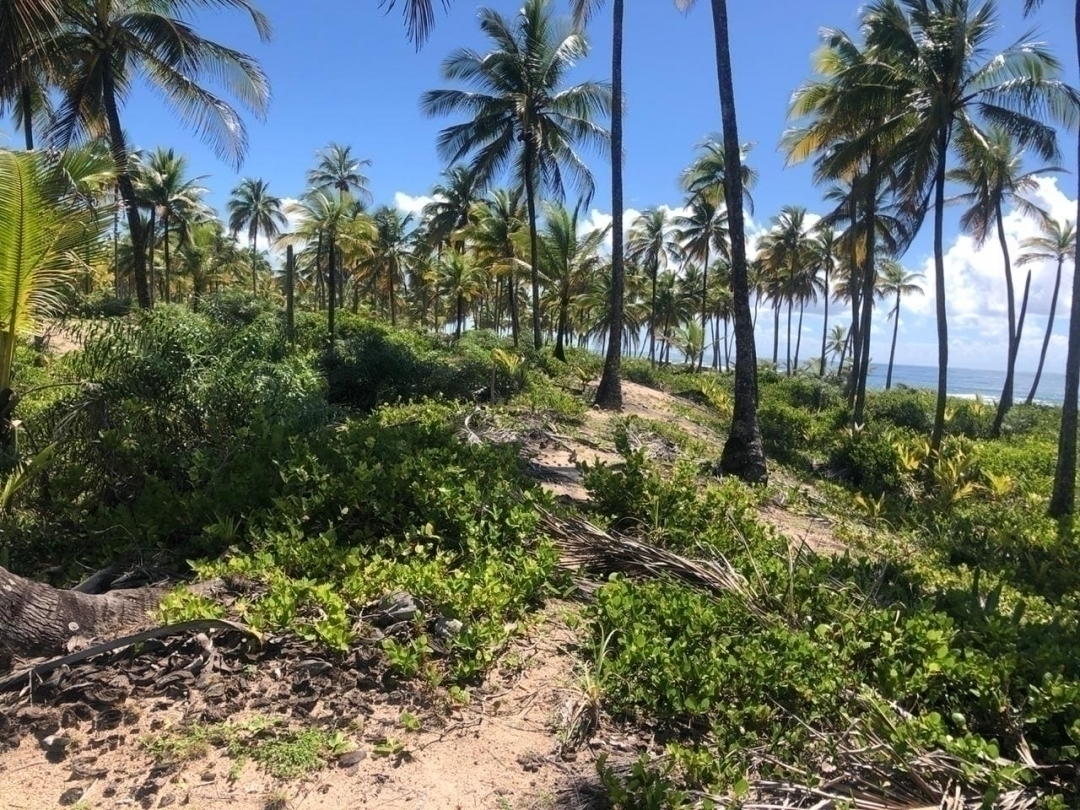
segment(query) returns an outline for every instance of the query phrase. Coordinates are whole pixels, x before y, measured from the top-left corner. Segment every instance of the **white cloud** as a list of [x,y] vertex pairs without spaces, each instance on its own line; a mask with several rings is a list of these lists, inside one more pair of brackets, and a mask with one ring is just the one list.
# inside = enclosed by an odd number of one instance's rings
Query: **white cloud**
[[408,214],[412,214],[419,217],[422,212],[424,207],[436,201],[436,197],[423,195],[413,196],[400,191],[395,193],[394,198],[395,206],[404,213]]

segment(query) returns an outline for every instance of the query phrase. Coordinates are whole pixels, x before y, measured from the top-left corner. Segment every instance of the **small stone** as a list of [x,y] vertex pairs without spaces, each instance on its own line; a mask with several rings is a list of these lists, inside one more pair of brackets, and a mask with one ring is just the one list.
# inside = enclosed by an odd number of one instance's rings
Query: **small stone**
[[211,782],[215,781],[217,777],[213,771],[207,770],[202,773],[200,777],[201,781],[205,783]]
[[342,768],[348,768],[357,765],[367,757],[367,752],[359,749],[341,754],[338,758],[338,765]]
[[85,792],[83,788],[69,788],[59,797],[58,802],[59,805],[65,807],[74,805],[81,800]]

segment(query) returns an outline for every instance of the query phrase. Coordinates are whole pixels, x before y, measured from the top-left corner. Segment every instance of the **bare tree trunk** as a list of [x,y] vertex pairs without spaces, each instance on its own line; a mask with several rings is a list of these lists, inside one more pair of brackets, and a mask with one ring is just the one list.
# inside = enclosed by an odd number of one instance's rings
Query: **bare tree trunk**
[[727,0],[712,0],[714,31],[725,157],[725,196],[728,206],[732,261],[732,283],[736,341],[736,363],[734,387],[734,406],[731,428],[721,456],[720,467],[722,471],[752,482],[767,482],[768,474],[757,414],[757,358],[752,319],[744,227],[742,174],[728,36]]
[[156,608],[167,591],[163,589],[149,588],[113,591],[99,596],[68,590],[59,590],[48,585],[21,578],[0,567],[0,648],[8,648],[18,656],[31,657],[51,655],[63,650],[67,641],[76,636],[92,638],[113,632],[121,628],[146,623],[148,612]]
[[1031,405],[1035,398],[1039,386],[1052,333],[1058,297],[1060,289],[1064,257],[1058,256],[1057,271],[1050,306],[1047,326],[1041,350],[1040,358],[1032,387],[1025,401],[1026,405]]

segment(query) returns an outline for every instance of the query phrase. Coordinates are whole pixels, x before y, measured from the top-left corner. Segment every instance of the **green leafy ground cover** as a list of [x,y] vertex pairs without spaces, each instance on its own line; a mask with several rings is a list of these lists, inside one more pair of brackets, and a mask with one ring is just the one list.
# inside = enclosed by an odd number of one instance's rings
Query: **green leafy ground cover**
[[[860,768],[901,785],[914,779],[949,780],[988,802],[1021,790],[1038,791],[1046,805],[1077,800],[1071,770],[1080,758],[1080,545],[1074,532],[1043,517],[1054,461],[1055,410],[1017,406],[1000,440],[985,439],[992,413],[982,402],[953,403],[946,446],[931,473],[924,450],[931,402],[924,393],[902,390],[872,396],[865,428],[852,428],[841,390],[827,381],[766,375],[761,380],[761,424],[771,456],[830,513],[838,535],[863,537],[846,555],[821,555],[799,548],[761,521],[758,510],[783,487],[755,490],[710,476],[701,439],[671,426],[658,432],[687,451],[674,465],[652,461],[627,441],[627,421],[614,421],[622,465],[583,465],[590,520],[693,558],[726,558],[746,580],[747,592],[714,597],[662,577],[637,582],[615,575],[598,589],[579,632],[597,701],[610,720],[650,730],[668,752],[627,769],[602,764],[603,783],[617,807],[679,807],[711,795],[744,798],[765,778],[821,785],[834,773]],[[142,560],[254,587],[231,610],[259,630],[288,630],[332,649],[346,649],[355,639],[357,608],[403,590],[417,599],[408,634],[383,638],[383,653],[397,677],[458,690],[482,677],[537,604],[569,587],[552,544],[538,528],[537,506],[554,509],[551,498],[525,477],[516,446],[463,442],[460,427],[479,402],[497,401],[508,421],[528,413],[580,424],[597,358],[573,351],[567,365],[480,333],[451,346],[433,337],[343,316],[338,346],[328,354],[317,316],[303,318],[290,345],[278,312],[240,297],[210,298],[201,316],[167,306],[136,318],[84,326],[86,348],[58,359],[20,350],[20,385],[39,389],[21,404],[21,449],[28,454],[57,441],[53,464],[21,491],[3,522],[3,544],[14,571],[60,570],[61,581],[112,560]],[[628,361],[627,377],[681,394],[714,429],[730,417],[730,377],[690,374]],[[222,614],[222,606],[180,590],[162,604],[162,619]],[[451,636],[434,636],[439,621],[461,623]]]

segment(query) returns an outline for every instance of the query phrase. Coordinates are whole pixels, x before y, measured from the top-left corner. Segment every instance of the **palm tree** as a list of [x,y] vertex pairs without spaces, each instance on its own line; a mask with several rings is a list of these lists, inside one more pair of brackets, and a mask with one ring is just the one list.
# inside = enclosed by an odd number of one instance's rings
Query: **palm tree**
[[391,325],[396,326],[396,300],[395,284],[405,277],[405,272],[412,259],[412,235],[409,229],[413,215],[404,215],[394,206],[381,206],[373,212],[371,218],[375,226],[375,234],[371,244],[370,262],[373,287],[377,287],[379,282],[385,283],[389,307]]
[[590,230],[579,234],[579,216],[581,207],[580,202],[572,212],[560,205],[547,205],[544,211],[545,227],[541,241],[541,269],[557,299],[557,316],[555,357],[565,362],[564,346],[569,330],[569,308],[572,298],[585,287],[585,280],[599,268],[600,262],[598,250],[607,234],[607,228]]
[[[1065,386],[1058,454],[1049,514],[1059,518],[1072,514],[1075,504],[1077,449],[1078,398],[1080,392],[1080,275],[1074,268],[1067,355],[1065,373]],[[1074,16],[1074,23],[1078,63],[1080,63],[1080,0],[1076,0]],[[1027,15],[1041,5],[1042,0],[1024,0],[1024,10]],[[1078,195],[1076,222],[1080,222],[1080,194]],[[1078,159],[1080,159],[1080,143],[1078,143]]]
[[[691,164],[681,173],[680,182],[683,189],[691,198],[706,197],[718,205],[725,203],[724,175],[726,168],[726,160],[723,143],[713,135],[697,145],[698,153]],[[759,178],[758,172],[744,163],[753,144],[743,144],[740,148],[740,159],[744,192],[744,205],[751,214],[754,210],[753,201],[748,190],[756,184]]]
[[847,347],[849,343],[849,330],[840,324],[835,324],[829,332],[826,348],[826,352],[827,356],[839,358],[837,370],[837,375],[842,377],[843,371],[843,365]]
[[891,389],[892,376],[898,332],[900,307],[902,297],[915,294],[923,294],[923,289],[917,282],[925,277],[920,273],[908,273],[897,260],[887,259],[879,263],[880,282],[877,291],[878,298],[884,299],[895,296],[895,303],[888,316],[894,323],[885,390]]
[[451,249],[444,252],[438,263],[439,284],[455,304],[456,339],[461,336],[468,307],[479,294],[482,287],[481,275],[479,269],[468,254]]
[[632,224],[626,252],[628,258],[642,266],[651,281],[651,291],[649,309],[649,345],[650,363],[655,367],[656,301],[657,276],[660,272],[668,268],[669,261],[681,259],[681,247],[676,233],[673,229],[669,210],[662,207],[656,207],[644,210]]
[[[716,195],[700,193],[688,200],[690,213],[676,218],[677,235],[686,258],[700,261],[702,270],[702,283],[698,300],[702,335],[706,334],[708,308],[708,267],[712,251],[726,259],[729,255],[727,240],[727,212],[717,201]],[[703,362],[703,350],[700,356]]]
[[457,240],[456,249],[463,250],[460,233],[467,224],[474,206],[483,192],[485,183],[473,166],[455,165],[444,170],[445,182],[436,184],[432,191],[433,201],[424,207],[422,214],[429,237],[439,247],[449,246],[452,240]]
[[316,167],[308,172],[307,180],[312,189],[335,189],[342,193],[350,193],[354,199],[364,202],[370,201],[371,196],[368,186],[368,179],[361,169],[371,165],[370,159],[359,159],[352,155],[352,147],[331,142],[326,148],[316,153],[317,163]]
[[[1015,369],[1021,337],[1018,327],[1012,266],[1004,227],[1002,208],[1008,202],[1019,211],[1040,221],[1045,221],[1047,213],[1022,195],[1038,190],[1037,175],[1047,172],[1061,172],[1060,167],[1043,167],[1033,172],[1021,173],[1021,156],[1011,135],[1001,128],[991,127],[986,133],[970,130],[963,131],[956,141],[962,164],[946,173],[949,179],[970,189],[954,198],[968,206],[961,219],[961,227],[972,236],[977,247],[984,245],[995,228],[1004,263],[1008,326],[1008,343],[1006,375],[991,431],[991,438],[999,437],[1004,417],[1013,404]],[[1025,317],[1021,312],[1019,323]]]
[[11,417],[18,398],[11,390],[13,365],[17,338],[31,329],[37,320],[60,306],[63,300],[62,294],[103,234],[106,218],[80,194],[67,171],[46,155],[34,152],[20,153],[0,149],[0,243],[5,246],[0,252],[0,446],[7,446],[11,439]]
[[[278,236],[282,227],[287,224],[287,219],[282,210],[282,204],[279,198],[270,194],[268,190],[268,182],[257,178],[246,178],[232,190],[230,199],[227,204],[229,215],[229,227],[234,237],[246,229],[253,260],[255,255],[257,238],[260,233],[269,240]],[[253,295],[257,294],[257,280],[254,261],[252,267],[252,289]]]
[[[816,281],[817,267],[813,260],[810,233],[805,223],[806,209],[799,206],[785,206],[779,214],[771,219],[772,227],[762,241],[763,258],[771,271],[774,306],[782,302],[788,303],[786,372],[790,376],[793,372],[791,349],[791,323],[794,303],[798,301],[801,307],[811,296],[811,288],[820,287],[820,281]],[[802,316],[800,307],[800,335]],[[774,334],[774,345],[779,337]]]
[[104,131],[108,135],[117,168],[117,183],[126,208],[134,253],[134,275],[139,306],[148,307],[151,302],[146,269],[146,239],[131,174],[127,143],[120,119],[120,106],[140,77],[156,90],[185,124],[191,124],[219,155],[238,167],[247,149],[246,129],[239,114],[229,103],[199,84],[207,75],[216,78],[243,106],[260,118],[266,111],[270,93],[267,78],[253,58],[200,36],[186,17],[198,9],[237,9],[247,12],[263,42],[272,35],[268,19],[248,0],[170,0],[134,5],[126,0],[71,0],[65,4],[59,25],[51,30],[36,55],[42,65],[63,58],[64,74],[57,77],[57,111],[49,139],[62,149],[82,133]]
[[151,294],[153,299],[154,265],[153,260],[157,223],[163,228],[164,264],[164,301],[169,304],[171,297],[170,227],[175,224],[179,230],[181,245],[186,240],[188,224],[209,213],[201,198],[208,190],[196,184],[207,176],[187,179],[187,160],[185,156],[176,154],[173,149],[158,148],[145,160],[139,160],[136,175],[137,192],[141,203],[150,209],[150,217],[147,231]]
[[1024,403],[1030,405],[1034,401],[1041,378],[1054,324],[1056,307],[1061,284],[1063,264],[1067,260],[1075,262],[1077,239],[1075,223],[1070,221],[1063,223],[1048,218],[1042,224],[1043,235],[1023,240],[1020,246],[1027,251],[1019,257],[1017,263],[1023,265],[1046,261],[1056,261],[1056,270],[1055,281],[1049,309],[1047,325],[1042,345],[1039,362],[1032,387]]
[[998,27],[994,0],[973,7],[969,0],[876,0],[863,15],[868,46],[875,57],[858,89],[851,94],[852,109],[882,108],[893,113],[884,126],[892,147],[890,157],[905,197],[914,205],[933,206],[936,312],[938,328],[938,388],[930,457],[935,459],[944,432],[948,371],[948,336],[944,268],[944,214],[948,156],[956,134],[963,141],[985,121],[1012,133],[1019,148],[1031,148],[1044,160],[1057,155],[1056,132],[1042,121],[1044,114],[1071,126],[1077,115],[1072,92],[1057,79],[1058,62],[1041,44],[1020,40],[995,54],[990,46]]
[[[720,469],[748,481],[763,482],[767,481],[767,469],[757,416],[757,361],[745,244],[743,179],[730,57],[727,8],[726,0],[711,0],[723,135],[725,200],[728,208],[733,300],[736,340],[736,362],[732,424],[720,461]],[[677,5],[688,6],[693,0],[676,0]]]
[[556,21],[549,0],[528,0],[514,21],[484,7],[479,13],[481,30],[492,42],[496,49],[484,55],[470,49],[455,50],[442,64],[442,75],[448,80],[458,80],[477,88],[473,91],[443,89],[425,92],[420,105],[429,117],[463,112],[470,120],[442,129],[438,142],[439,151],[452,164],[472,154],[472,167],[485,182],[512,164],[514,177],[525,189],[530,241],[534,344],[538,350],[542,344],[539,301],[539,257],[536,212],[537,195],[543,187],[562,199],[568,180],[579,186],[588,198],[592,191],[592,175],[574,148],[577,142],[605,147],[609,136],[592,118],[611,112],[611,90],[605,83],[587,82],[564,88],[566,74],[587,51],[586,38]]
[[819,370],[819,377],[824,377],[827,358],[827,342],[829,331],[829,302],[832,292],[832,283],[837,267],[837,252],[839,248],[837,237],[830,223],[819,224],[813,230],[810,246],[810,251],[815,269],[815,273],[819,271],[823,273],[821,288],[823,292],[824,307],[821,354]]
[[525,214],[522,205],[520,189],[512,191],[497,188],[483,201],[474,206],[473,221],[469,228],[468,235],[479,264],[488,268],[496,278],[505,278],[512,337],[515,348],[519,344],[520,326],[518,299],[519,287],[515,271],[523,265],[518,248],[518,236],[524,224]]

